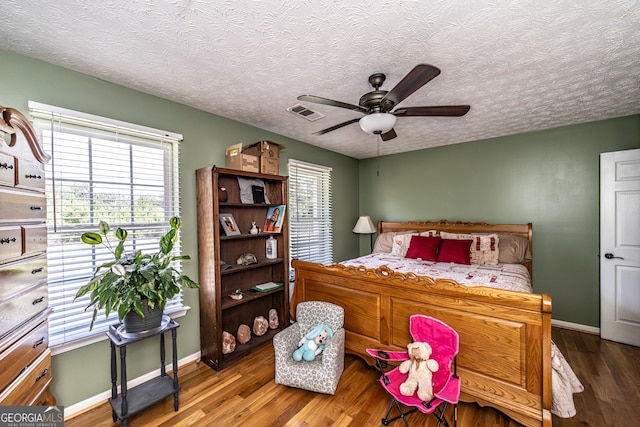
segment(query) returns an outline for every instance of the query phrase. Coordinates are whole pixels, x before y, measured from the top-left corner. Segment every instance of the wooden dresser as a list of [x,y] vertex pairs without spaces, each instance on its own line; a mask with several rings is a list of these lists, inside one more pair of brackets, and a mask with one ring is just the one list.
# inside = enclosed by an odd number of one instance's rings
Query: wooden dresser
[[44,165],[49,159],[38,142],[34,131],[26,117],[16,110],[0,106],[0,191],[0,405],[55,405],[55,399],[49,390],[52,379],[51,353],[48,347],[48,317],[52,309],[48,307],[46,206]]

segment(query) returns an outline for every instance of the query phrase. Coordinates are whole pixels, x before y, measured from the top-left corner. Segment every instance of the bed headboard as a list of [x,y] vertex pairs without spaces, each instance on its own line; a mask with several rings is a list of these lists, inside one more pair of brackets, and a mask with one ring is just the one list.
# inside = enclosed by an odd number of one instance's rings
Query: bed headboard
[[[378,224],[378,235],[385,232],[389,232],[410,231],[415,230],[419,232],[430,230],[435,230],[456,233],[479,233],[486,234],[491,233],[512,235],[524,238],[528,240],[529,253],[532,253],[532,223],[522,224],[490,224],[482,222],[466,222],[458,221],[454,222],[443,219],[438,221],[420,221],[398,222],[380,221]],[[524,264],[527,268],[532,278],[532,260],[528,260]]]

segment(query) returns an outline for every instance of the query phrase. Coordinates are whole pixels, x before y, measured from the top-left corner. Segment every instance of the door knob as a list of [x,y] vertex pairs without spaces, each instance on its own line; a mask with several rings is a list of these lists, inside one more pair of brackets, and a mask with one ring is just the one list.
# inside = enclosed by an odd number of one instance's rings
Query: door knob
[[625,259],[622,257],[615,256],[611,253],[605,253],[605,255],[604,255],[606,259],[615,259],[613,258],[620,259]]

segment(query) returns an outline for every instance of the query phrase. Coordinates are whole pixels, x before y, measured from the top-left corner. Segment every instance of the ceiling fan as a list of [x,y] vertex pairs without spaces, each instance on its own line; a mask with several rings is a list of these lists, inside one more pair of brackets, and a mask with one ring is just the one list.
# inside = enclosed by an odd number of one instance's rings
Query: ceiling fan
[[364,132],[381,135],[382,140],[386,141],[395,138],[397,135],[393,128],[396,122],[397,117],[452,116],[457,117],[465,115],[470,109],[470,105],[401,107],[394,110],[396,106],[410,95],[440,74],[440,68],[427,64],[418,64],[393,88],[389,91],[379,89],[386,78],[385,74],[377,73],[370,76],[368,80],[374,90],[363,95],[359,101],[359,105],[355,105],[312,95],[301,95],[297,99],[301,101],[305,101],[348,109],[365,114],[363,118],[355,118],[319,131],[312,134],[322,135],[359,121],[359,123]]

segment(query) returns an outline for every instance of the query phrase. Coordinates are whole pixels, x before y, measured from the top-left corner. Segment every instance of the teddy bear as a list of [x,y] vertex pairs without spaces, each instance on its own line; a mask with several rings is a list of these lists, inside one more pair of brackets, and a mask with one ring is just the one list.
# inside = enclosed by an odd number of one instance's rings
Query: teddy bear
[[428,401],[432,399],[433,395],[432,373],[438,371],[439,367],[438,362],[430,357],[432,353],[432,348],[427,342],[414,342],[407,345],[407,350],[410,360],[403,361],[399,367],[399,371],[404,374],[408,373],[407,379],[400,386],[400,391],[403,396],[412,396],[416,391],[419,398],[423,401]]
[[319,324],[309,332],[299,341],[297,349],[293,353],[293,357],[294,361],[298,362],[302,360],[309,361],[313,361],[317,355],[321,353],[325,347],[326,343],[331,339],[333,334],[331,329],[327,326],[323,324]]

